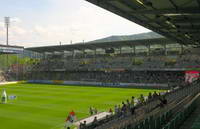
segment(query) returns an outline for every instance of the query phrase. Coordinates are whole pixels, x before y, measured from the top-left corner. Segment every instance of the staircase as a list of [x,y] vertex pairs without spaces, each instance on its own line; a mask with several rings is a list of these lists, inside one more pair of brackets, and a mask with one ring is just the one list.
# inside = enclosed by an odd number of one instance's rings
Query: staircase
[[200,109],[198,106],[194,112],[191,112],[193,113],[189,116],[191,117],[188,117],[181,127],[178,129],[200,129],[199,124],[200,126]]

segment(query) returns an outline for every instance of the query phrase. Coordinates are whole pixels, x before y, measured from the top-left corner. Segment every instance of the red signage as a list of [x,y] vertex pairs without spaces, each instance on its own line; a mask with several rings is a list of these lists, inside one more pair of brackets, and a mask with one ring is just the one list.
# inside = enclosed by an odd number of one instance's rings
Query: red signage
[[199,73],[200,75],[200,71],[185,71],[185,82],[187,82],[191,83],[199,78],[200,77]]

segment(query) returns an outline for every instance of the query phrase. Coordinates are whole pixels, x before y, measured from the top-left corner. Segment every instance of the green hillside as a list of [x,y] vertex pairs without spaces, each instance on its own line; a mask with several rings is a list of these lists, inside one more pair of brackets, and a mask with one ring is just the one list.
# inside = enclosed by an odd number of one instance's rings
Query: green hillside
[[163,38],[163,36],[158,34],[154,32],[147,32],[149,33],[145,33],[130,35],[125,35],[119,36],[121,35],[117,36],[112,36],[101,39],[95,40],[90,42],[90,43],[92,42],[101,43],[99,42],[104,42],[119,41],[133,40],[146,39],[159,38]]

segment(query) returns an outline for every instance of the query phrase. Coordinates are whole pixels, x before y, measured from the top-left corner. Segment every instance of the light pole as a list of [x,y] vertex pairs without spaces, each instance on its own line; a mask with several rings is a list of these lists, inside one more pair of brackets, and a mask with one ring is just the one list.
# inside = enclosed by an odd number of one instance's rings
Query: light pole
[[10,17],[5,17],[5,21],[6,33],[7,34],[6,37],[6,45],[9,45],[9,29],[10,21]]
[[[10,17],[5,17],[5,21],[6,33],[6,44],[8,47],[9,43],[9,29],[10,21]],[[7,55],[7,65],[6,63],[7,66],[5,67],[9,68],[8,65],[9,65],[8,62],[8,53]]]

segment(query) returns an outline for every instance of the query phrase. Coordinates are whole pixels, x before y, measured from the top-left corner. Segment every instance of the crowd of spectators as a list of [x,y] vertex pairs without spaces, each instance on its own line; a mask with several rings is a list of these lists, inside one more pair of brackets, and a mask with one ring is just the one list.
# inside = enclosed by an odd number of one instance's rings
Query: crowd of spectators
[[[121,105],[116,105],[114,106],[114,110],[111,108],[109,109],[110,115],[105,117],[106,118],[98,120],[96,116],[91,124],[87,124],[85,120],[83,124],[82,122],[80,125],[80,129],[87,129],[94,128],[104,123],[104,122],[108,122],[110,120],[119,118],[122,119],[129,116],[133,116],[136,115],[135,110],[146,104],[152,102],[150,101],[158,100],[161,102],[157,104],[159,105],[155,105],[155,108],[159,107],[162,108],[167,104],[167,99],[162,95],[160,94],[155,91],[152,93],[150,92],[147,97],[142,94],[137,98],[136,99],[133,95],[130,100],[128,98],[127,100],[122,102]],[[90,109],[91,111],[91,108]]]
[[88,81],[93,82],[112,83],[116,83],[114,84],[123,83],[135,83],[154,84],[164,84],[183,83],[184,81],[185,73],[183,72],[177,72],[157,71],[129,71],[113,72],[109,72],[101,71],[103,72],[91,71],[79,71],[75,72],[47,72],[40,76],[36,73],[38,75],[33,79],[46,80],[57,80],[76,81]]
[[126,55],[116,56],[106,56],[108,55],[98,57],[88,58],[84,57],[76,59],[73,58],[73,57],[65,59],[64,57],[62,58],[47,58],[36,64],[35,63],[34,69],[39,70],[56,70],[60,69],[73,70],[90,70],[109,69],[150,69],[154,68],[155,69],[176,68],[185,68],[195,66],[199,64],[200,63],[200,59],[198,55],[186,55],[166,56],[161,55],[157,56],[151,56],[153,55],[148,56],[138,57],[131,56],[128,54],[124,54]]

